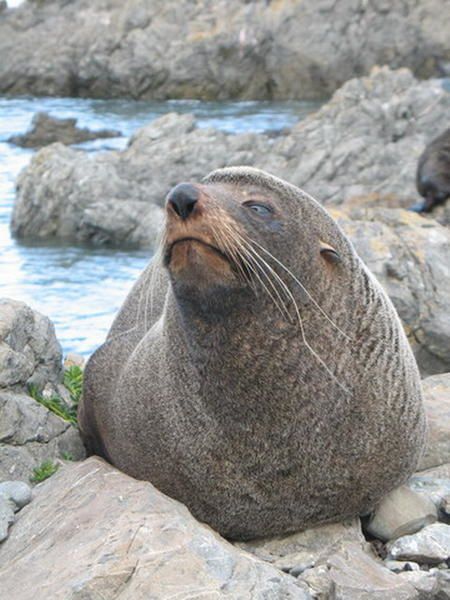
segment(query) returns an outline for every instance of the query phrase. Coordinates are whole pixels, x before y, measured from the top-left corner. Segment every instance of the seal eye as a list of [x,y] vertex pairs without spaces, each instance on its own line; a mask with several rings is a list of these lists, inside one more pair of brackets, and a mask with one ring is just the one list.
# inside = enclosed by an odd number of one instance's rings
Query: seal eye
[[263,204],[258,203],[254,202],[248,202],[243,205],[258,214],[260,216],[265,217],[270,216],[273,212],[273,210],[269,207]]
[[331,246],[321,241],[320,244],[321,245],[320,250],[321,255],[328,263],[333,264],[337,264],[341,262],[341,258],[338,252]]

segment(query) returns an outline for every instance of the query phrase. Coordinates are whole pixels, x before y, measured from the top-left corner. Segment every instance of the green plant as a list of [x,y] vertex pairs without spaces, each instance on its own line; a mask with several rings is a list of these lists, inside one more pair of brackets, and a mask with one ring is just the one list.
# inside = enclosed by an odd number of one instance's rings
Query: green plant
[[65,370],[63,383],[70,395],[72,406],[68,406],[61,397],[56,393],[49,397],[44,396],[35,385],[31,384],[28,388],[31,397],[61,418],[71,423],[72,425],[77,426],[77,408],[81,396],[83,384],[83,372],[80,367],[74,365]]
[[46,460],[41,465],[33,469],[33,474],[30,478],[30,481],[34,483],[39,483],[50,477],[52,475],[58,470],[59,466],[58,464],[54,463],[50,460]]
[[61,453],[61,457],[63,460],[70,461],[74,461],[74,457],[73,456],[70,452],[65,451]]
[[73,365],[65,370],[64,375],[64,385],[68,390],[70,394],[71,398],[73,404],[77,407],[82,393],[83,383],[83,371],[79,366]]
[[77,425],[76,406],[68,407],[64,402],[61,397],[56,394],[46,398],[38,389],[35,385],[31,384],[28,389],[30,396],[58,416],[74,425]]

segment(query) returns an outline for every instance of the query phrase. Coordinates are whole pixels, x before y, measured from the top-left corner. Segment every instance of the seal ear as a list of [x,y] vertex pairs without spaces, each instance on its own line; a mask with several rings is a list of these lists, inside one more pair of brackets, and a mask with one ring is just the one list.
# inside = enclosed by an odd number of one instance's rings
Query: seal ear
[[333,264],[337,264],[341,262],[341,258],[339,254],[334,247],[326,243],[319,239],[320,243],[320,254],[328,263]]

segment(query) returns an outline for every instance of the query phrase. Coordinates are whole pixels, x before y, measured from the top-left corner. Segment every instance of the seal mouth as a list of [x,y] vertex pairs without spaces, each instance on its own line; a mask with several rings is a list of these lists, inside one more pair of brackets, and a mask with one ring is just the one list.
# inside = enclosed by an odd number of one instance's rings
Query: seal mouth
[[213,251],[217,255],[221,257],[224,261],[230,262],[229,257],[217,247],[199,238],[194,237],[190,236],[191,237],[184,237],[177,239],[170,243],[165,253],[164,260],[166,265],[170,264],[172,257],[173,250],[178,244],[192,242],[199,244]]

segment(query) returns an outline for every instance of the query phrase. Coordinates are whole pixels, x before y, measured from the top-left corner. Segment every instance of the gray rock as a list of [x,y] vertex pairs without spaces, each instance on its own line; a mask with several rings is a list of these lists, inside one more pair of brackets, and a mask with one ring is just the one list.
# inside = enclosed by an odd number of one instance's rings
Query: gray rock
[[365,542],[361,529],[359,517],[342,522],[322,525],[297,533],[289,535],[256,540],[245,542],[235,542],[236,546],[255,555],[259,558],[272,563],[279,568],[287,572],[298,567],[302,562],[306,566],[314,565],[321,556],[327,556],[331,553],[341,544],[348,541],[358,545],[363,546]]
[[22,508],[30,502],[32,497],[32,492],[31,487],[22,481],[5,481],[0,483],[0,496],[12,501],[15,506],[14,510],[16,512]]
[[439,588],[437,593],[435,596],[436,600],[450,600],[450,570],[443,570],[432,568],[434,569],[430,569],[430,573],[434,575],[438,582]]
[[179,181],[199,179],[215,168],[240,164],[260,167],[298,185],[324,203],[331,204],[365,202],[364,197],[376,198],[376,204],[411,205],[417,195],[415,184],[416,161],[428,142],[439,133],[450,112],[450,94],[431,82],[417,82],[408,70],[391,71],[385,68],[373,70],[370,77],[352,80],[345,84],[322,109],[294,127],[289,135],[276,139],[254,134],[228,135],[212,129],[197,129],[192,115],[166,115],[140,130],[131,140],[126,151],[103,153],[92,158],[81,152],[54,145],[39,152],[18,180],[18,194],[12,221],[13,233],[22,238],[56,238],[114,244],[130,244],[146,247],[154,247],[161,218],[154,206],[160,206],[169,189]]
[[434,503],[435,507],[439,510],[445,497],[450,494],[450,464],[449,464],[417,473],[411,477],[407,484],[409,488],[417,492],[426,496]]
[[419,468],[421,470],[427,469],[448,463],[450,463],[450,373],[447,373],[426,378],[423,382],[424,398],[428,423],[428,441],[424,455],[420,461]]
[[325,599],[332,598],[350,600],[419,600],[419,594],[412,584],[403,580],[397,575],[385,568],[381,562],[362,549],[360,545],[350,542],[344,542],[337,551],[322,559],[316,567],[305,572],[299,579],[306,581],[317,597]]
[[395,573],[399,573],[405,571],[416,571],[420,569],[419,565],[417,563],[410,561],[385,560],[383,564],[387,568],[391,571]]
[[14,513],[14,503],[9,499],[6,496],[0,495],[0,542],[3,542],[8,536],[9,528],[15,520]]
[[47,382],[58,383],[62,376],[62,358],[61,349],[55,335],[54,327],[48,318],[31,309],[24,303],[8,299],[0,299],[0,389],[11,387],[18,389],[26,389],[28,385],[32,384],[42,389]]
[[436,598],[440,587],[437,577],[433,574],[429,572],[417,571],[407,571],[399,573],[399,577],[411,584],[419,593],[419,600],[429,600],[433,598]]
[[77,119],[72,118],[62,119],[53,117],[44,112],[39,112],[34,115],[30,130],[24,134],[10,137],[7,142],[26,148],[39,148],[54,143],[59,142],[66,145],[76,144],[100,138],[106,138],[117,137],[122,134],[118,131],[105,129],[94,131],[82,128],[76,127]]
[[399,537],[417,532],[425,526],[434,522],[437,520],[437,511],[433,502],[425,496],[416,493],[405,485],[397,488],[384,497],[380,504],[377,506],[370,520],[367,525],[367,531],[375,537],[383,541],[393,540]]
[[[142,598],[164,599],[180,597],[276,599],[280,598],[306,600],[310,597],[303,583],[234,547],[207,527],[197,522],[183,505],[161,494],[148,482],[137,481],[121,473],[97,458],[92,459],[61,469],[51,478],[36,488],[33,502],[24,508],[9,537],[0,548],[0,588],[4,597],[16,600],[35,600],[37,581],[48,598],[111,598],[121,596],[124,600]],[[68,560],[67,556],[76,556],[76,560]]]
[[45,460],[56,460],[68,452],[76,461],[85,457],[85,451],[78,430],[27,395],[6,391],[0,391],[0,479],[23,480],[28,480],[32,473],[34,468],[40,466]]
[[411,560],[423,564],[437,564],[450,558],[450,526],[442,523],[433,523],[415,534],[402,537],[388,545],[389,557],[396,560]]
[[448,518],[450,517],[450,493],[444,496],[439,506],[440,511]]
[[70,96],[152,98],[245,98],[298,98],[325,97],[355,74],[366,74],[374,64],[407,65],[421,77],[440,76],[450,59],[449,19],[444,0],[405,0],[401,3],[316,0],[305,2],[247,2],[218,0],[205,2],[128,1],[114,0],[98,4],[87,0],[25,2],[19,9],[5,13],[0,25],[0,93]]
[[274,149],[275,154],[286,161],[283,176],[326,204],[339,204],[353,202],[358,205],[372,199],[372,204],[394,207],[410,206],[418,196],[415,186],[415,175],[418,158],[428,142],[441,132],[450,112],[450,94],[433,82],[417,82],[407,69],[392,71],[384,67],[373,69],[370,76],[349,81],[318,111],[293,127],[290,135],[279,140]]

